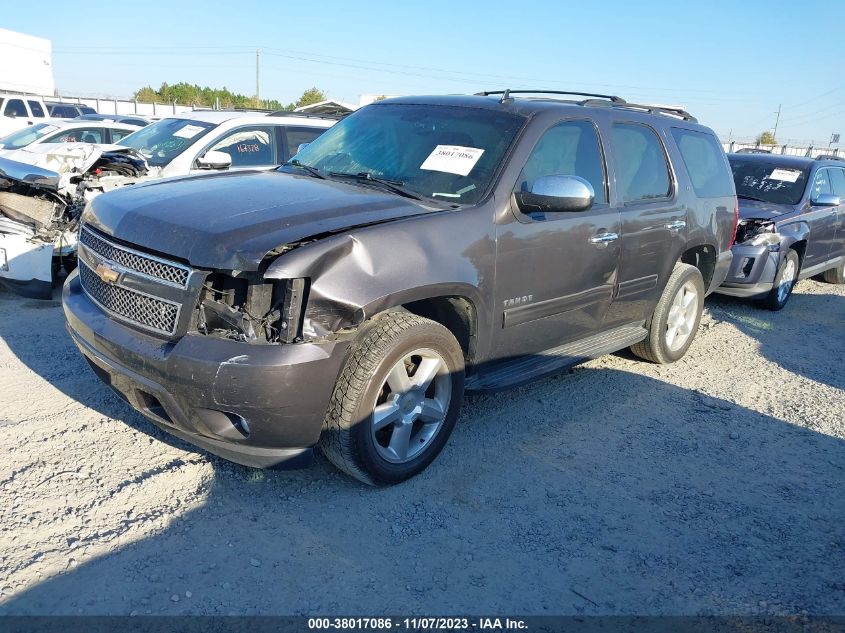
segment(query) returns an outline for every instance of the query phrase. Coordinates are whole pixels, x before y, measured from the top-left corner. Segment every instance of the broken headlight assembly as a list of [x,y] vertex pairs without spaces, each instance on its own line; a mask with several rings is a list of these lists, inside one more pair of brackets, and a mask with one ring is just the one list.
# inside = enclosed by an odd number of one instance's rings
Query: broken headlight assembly
[[307,279],[265,280],[259,275],[233,275],[216,272],[207,276],[202,290],[196,313],[196,330],[205,335],[231,339],[249,343],[293,343],[301,337],[304,304],[307,288]]
[[744,245],[755,246],[768,246],[770,250],[778,250],[780,243],[781,236],[776,232],[776,227],[774,222],[766,220],[743,220],[740,224],[737,233],[737,238],[736,242]]

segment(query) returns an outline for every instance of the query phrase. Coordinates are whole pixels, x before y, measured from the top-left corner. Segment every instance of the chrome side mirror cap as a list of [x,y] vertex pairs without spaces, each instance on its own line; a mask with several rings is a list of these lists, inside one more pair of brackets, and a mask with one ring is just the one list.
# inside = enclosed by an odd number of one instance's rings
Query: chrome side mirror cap
[[585,211],[591,208],[595,199],[595,193],[591,184],[581,177],[570,175],[549,175],[537,178],[528,192],[515,192],[515,196],[518,207],[523,213],[542,212],[578,212]]

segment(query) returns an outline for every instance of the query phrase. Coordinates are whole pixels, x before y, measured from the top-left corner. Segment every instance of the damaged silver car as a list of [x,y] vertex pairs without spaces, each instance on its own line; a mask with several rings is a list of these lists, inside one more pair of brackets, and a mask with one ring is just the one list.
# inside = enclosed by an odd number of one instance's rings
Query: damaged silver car
[[147,161],[132,148],[115,148],[111,152],[90,144],[42,144],[28,152],[27,163],[0,157],[0,283],[13,291],[28,297],[47,299],[51,297],[53,281],[62,268],[67,274],[75,268],[78,220],[85,205],[91,198],[106,190],[136,182],[148,173]]
[[727,295],[754,299],[763,307],[773,310],[784,309],[797,281],[817,275],[827,282],[840,284],[845,283],[845,161],[764,154],[733,154],[729,157],[739,201],[740,222],[733,251],[733,263],[726,279],[717,292]]

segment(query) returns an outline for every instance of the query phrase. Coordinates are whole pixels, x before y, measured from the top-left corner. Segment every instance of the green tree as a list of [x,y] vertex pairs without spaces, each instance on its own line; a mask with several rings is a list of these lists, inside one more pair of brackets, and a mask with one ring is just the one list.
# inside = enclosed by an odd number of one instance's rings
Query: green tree
[[304,91],[300,97],[295,103],[295,107],[301,107],[318,103],[327,99],[325,92],[316,87],[312,87]]
[[[173,85],[163,82],[157,91],[150,86],[139,89],[134,96],[138,101],[148,103],[157,102],[171,103],[175,102],[181,105],[201,107],[212,107],[219,103],[221,108],[246,108],[255,107],[255,97],[234,93],[225,87],[221,88],[202,87],[198,85],[181,82]],[[270,109],[279,110],[283,108],[282,104],[277,100],[262,100],[260,106]]]
[[776,145],[777,143],[776,139],[772,132],[768,131],[765,131],[757,136],[756,140],[757,144],[764,145]]

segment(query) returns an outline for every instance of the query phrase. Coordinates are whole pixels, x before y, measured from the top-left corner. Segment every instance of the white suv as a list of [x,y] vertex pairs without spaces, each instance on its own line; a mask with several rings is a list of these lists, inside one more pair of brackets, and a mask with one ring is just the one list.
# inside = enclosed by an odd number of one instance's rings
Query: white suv
[[24,127],[45,121],[51,118],[48,110],[42,98],[37,96],[8,93],[0,93],[0,136],[5,136]]
[[150,174],[161,177],[183,175],[217,169],[268,169],[284,163],[297,152],[299,146],[310,142],[334,124],[336,120],[284,113],[267,114],[251,112],[211,111],[193,111],[159,120],[119,141],[119,145],[133,148],[143,155],[150,168]]

